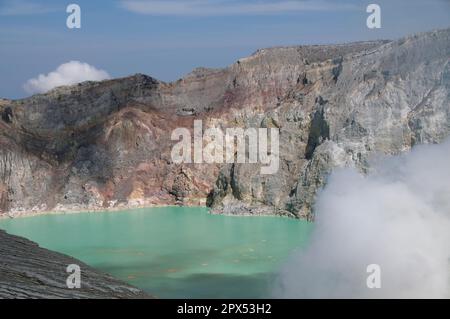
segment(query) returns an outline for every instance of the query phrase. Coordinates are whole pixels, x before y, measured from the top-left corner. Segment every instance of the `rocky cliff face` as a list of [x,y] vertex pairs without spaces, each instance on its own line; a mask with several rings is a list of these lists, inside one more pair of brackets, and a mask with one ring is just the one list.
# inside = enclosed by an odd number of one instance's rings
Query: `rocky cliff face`
[[[197,69],[181,80],[171,83],[164,83],[143,75],[94,83],[88,82],[73,86],[57,88],[47,93],[16,101],[0,100],[0,212],[12,215],[30,211],[99,209],[161,204],[209,204],[214,212],[233,214],[280,214],[312,219],[315,193],[326,183],[327,175],[333,168],[352,164],[364,171],[370,169],[369,160],[374,153],[395,154],[406,151],[417,143],[438,143],[450,133],[449,89],[450,85],[450,29],[406,37],[397,41],[378,41],[338,45],[289,47],[264,49],[223,69]],[[259,164],[173,164],[170,151],[175,143],[169,138],[173,129],[180,127],[192,128],[195,119],[203,120],[204,127],[274,127],[280,129],[280,168],[275,175],[259,175]]]
[[[150,296],[138,289],[117,280],[108,275],[99,272],[73,258],[41,248],[35,243],[20,237],[9,235],[0,230],[0,299],[9,298],[29,299],[44,298],[72,299],[89,298],[114,298],[150,298]],[[66,281],[70,273],[66,272],[67,267],[73,264],[79,265],[81,272],[81,288],[72,290],[67,287]]]

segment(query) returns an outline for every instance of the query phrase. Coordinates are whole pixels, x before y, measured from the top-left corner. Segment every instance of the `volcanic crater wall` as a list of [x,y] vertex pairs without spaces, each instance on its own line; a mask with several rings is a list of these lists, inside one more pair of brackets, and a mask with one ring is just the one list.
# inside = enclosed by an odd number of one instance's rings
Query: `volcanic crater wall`
[[[339,45],[285,47],[262,49],[224,69],[197,69],[178,81],[167,83],[139,74],[125,78],[60,87],[46,93],[19,100],[0,99],[0,213],[14,215],[36,211],[61,210],[88,210],[155,205],[210,205],[213,212],[232,214],[278,214],[312,219],[315,194],[326,182],[327,175],[335,167],[354,165],[363,172],[369,169],[372,154],[399,154],[420,143],[438,143],[449,135],[450,125],[449,89],[450,85],[450,29],[409,36],[397,41],[363,42]],[[255,127],[278,128],[280,132],[280,168],[275,175],[259,175],[259,164],[174,164],[171,158],[171,132],[178,127],[193,128],[193,121],[201,118],[205,127]]]

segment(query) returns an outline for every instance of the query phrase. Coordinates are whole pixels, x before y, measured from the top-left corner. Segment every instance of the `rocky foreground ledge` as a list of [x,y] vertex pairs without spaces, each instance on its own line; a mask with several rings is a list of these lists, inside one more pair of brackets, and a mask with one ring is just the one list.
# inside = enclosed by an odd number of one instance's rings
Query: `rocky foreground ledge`
[[[35,243],[26,239],[8,234],[0,229],[0,299],[7,299],[35,299],[39,298],[50,299],[77,299],[88,298],[92,299],[121,298],[127,299],[136,298],[151,298],[147,294],[140,290],[115,279],[108,275],[95,270],[82,262],[68,256],[41,248]],[[81,267],[81,289],[69,289],[65,283],[70,273],[66,273],[67,265],[75,264]]]

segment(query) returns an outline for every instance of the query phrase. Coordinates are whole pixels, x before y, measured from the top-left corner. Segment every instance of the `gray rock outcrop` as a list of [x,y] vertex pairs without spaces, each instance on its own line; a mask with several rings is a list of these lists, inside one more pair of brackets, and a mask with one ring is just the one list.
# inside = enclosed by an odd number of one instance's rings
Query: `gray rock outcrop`
[[[127,299],[134,298],[151,298],[146,293],[98,271],[73,258],[41,248],[35,243],[23,238],[7,234],[0,229],[0,299],[69,299],[79,299],[83,298],[98,299],[123,298]],[[79,265],[81,272],[81,288],[68,289],[66,281],[70,274],[66,270],[68,265]]]

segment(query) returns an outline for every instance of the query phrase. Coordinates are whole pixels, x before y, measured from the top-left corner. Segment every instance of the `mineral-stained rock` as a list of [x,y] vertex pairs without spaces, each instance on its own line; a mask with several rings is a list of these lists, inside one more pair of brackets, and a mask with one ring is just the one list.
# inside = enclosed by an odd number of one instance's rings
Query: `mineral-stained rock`
[[[19,298],[19,299],[28,298],[64,299],[69,298],[73,299],[88,298],[150,298],[150,296],[138,289],[117,280],[108,275],[95,270],[79,261],[73,258],[41,248],[36,244],[26,239],[8,234],[0,230],[0,299]],[[80,271],[80,288],[69,289],[66,282],[70,274],[67,270],[68,265],[79,265]]]
[[[207,202],[215,213],[246,214],[280,214],[312,219],[315,194],[326,182],[327,176],[334,167],[354,165],[364,172],[370,169],[370,157],[375,153],[394,154],[406,151],[418,143],[438,143],[450,134],[449,90],[450,86],[450,29],[409,36],[397,41],[378,41],[336,45],[285,47],[264,49],[223,69],[197,69],[182,79],[172,83],[164,83],[144,75],[99,82],[86,82],[77,85],[57,88],[47,93],[16,101],[0,100],[0,209],[4,214],[15,215],[23,212],[53,210],[87,210],[160,204],[198,205]],[[279,128],[280,132],[280,168],[276,174],[260,175],[258,164],[173,164],[171,150],[176,141],[170,140],[174,128],[186,127],[192,130],[195,119],[202,119],[205,127]]]

